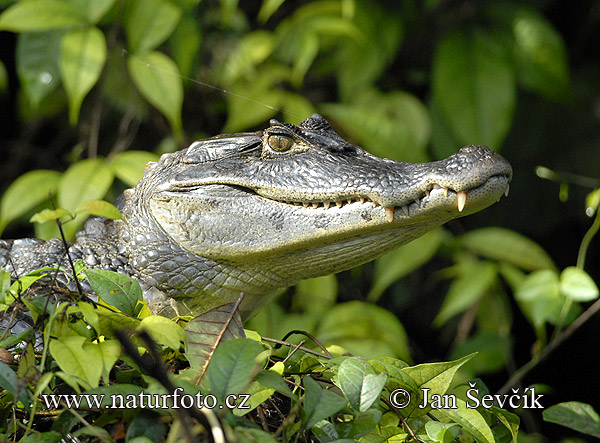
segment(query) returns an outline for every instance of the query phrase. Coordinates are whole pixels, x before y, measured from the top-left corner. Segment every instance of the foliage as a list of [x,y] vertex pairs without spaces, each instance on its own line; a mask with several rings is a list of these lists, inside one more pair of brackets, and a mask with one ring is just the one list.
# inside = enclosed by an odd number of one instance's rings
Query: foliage
[[[0,30],[17,33],[14,64],[20,88],[15,114],[25,127],[41,119],[53,120],[69,134],[63,150],[71,165],[62,173],[45,169],[26,172],[6,189],[0,201],[0,230],[33,220],[37,238],[59,237],[58,224],[70,240],[89,214],[118,219],[118,211],[103,199],[111,201],[125,186],[135,186],[147,162],[186,144],[192,136],[250,130],[273,117],[296,123],[316,111],[325,114],[346,137],[377,155],[405,161],[424,161],[453,153],[459,145],[478,143],[501,149],[514,126],[521,102],[533,96],[544,105],[572,103],[574,93],[565,42],[553,24],[527,1],[499,2],[404,2],[398,6],[364,0],[322,0],[302,3],[264,0],[259,11],[251,11],[243,2],[223,1],[218,5],[196,0],[25,0],[1,3]],[[505,383],[504,392],[514,386],[599,308],[597,284],[585,270],[586,254],[600,224],[598,213],[599,189],[588,195],[585,214],[596,219],[583,240],[575,266],[559,266],[540,245],[509,229],[487,227],[453,236],[448,229],[439,229],[375,261],[371,279],[369,268],[352,271],[352,283],[360,279],[367,301],[335,302],[339,285],[333,276],[301,282],[287,297],[292,314],[272,304],[246,326],[261,332],[219,345],[201,387],[195,387],[197,358],[184,348],[186,319],[169,320],[150,315],[135,281],[93,270],[83,271],[100,299],[98,308],[85,299],[43,304],[25,296],[28,288],[56,271],[40,269],[12,283],[6,272],[0,276],[1,310],[22,302],[38,322],[43,342],[29,331],[0,340],[0,346],[21,357],[17,363],[0,363],[0,415],[8,424],[0,432],[32,441],[41,437],[53,442],[68,432],[107,441],[114,439],[174,438],[186,425],[175,409],[136,410],[93,408],[44,407],[42,395],[59,392],[112,395],[167,394],[157,377],[119,349],[113,328],[147,331],[160,349],[161,359],[174,371],[173,382],[190,394],[214,395],[221,402],[235,390],[250,393],[251,412],[227,409],[221,417],[223,427],[241,439],[253,441],[289,440],[302,436],[327,441],[353,439],[366,442],[403,441],[415,436],[424,441],[515,441],[520,419],[503,409],[467,408],[464,381],[482,374],[500,374],[515,357],[513,304],[517,305],[536,335],[530,360]],[[447,295],[431,317],[436,334],[455,337],[445,359],[453,362],[411,366],[413,333],[392,312],[372,303],[389,303],[386,293],[406,291],[408,276],[435,258],[449,265],[434,275],[434,280],[447,282]],[[598,416],[591,406],[569,401],[544,410],[544,420],[597,436]],[[400,387],[418,396],[425,385],[435,394],[457,394],[457,409],[437,408],[422,416],[416,408],[397,409],[384,401]],[[276,349],[266,336],[281,337],[291,330],[309,330],[336,356],[292,347]],[[260,423],[260,406],[272,396],[285,405],[285,419],[268,435],[247,417]],[[9,89],[8,63],[0,63],[0,95]],[[139,336],[134,343],[147,357],[153,351]],[[136,148],[148,146],[156,153],[126,150],[137,136]]]

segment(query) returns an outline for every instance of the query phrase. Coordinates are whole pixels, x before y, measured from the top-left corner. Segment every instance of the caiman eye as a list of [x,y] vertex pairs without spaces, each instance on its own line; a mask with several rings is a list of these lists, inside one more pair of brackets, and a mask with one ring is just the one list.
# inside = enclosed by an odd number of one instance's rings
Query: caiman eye
[[294,141],[290,136],[275,134],[273,134],[268,137],[268,143],[270,147],[274,150],[279,152],[283,152],[288,150],[294,145]]

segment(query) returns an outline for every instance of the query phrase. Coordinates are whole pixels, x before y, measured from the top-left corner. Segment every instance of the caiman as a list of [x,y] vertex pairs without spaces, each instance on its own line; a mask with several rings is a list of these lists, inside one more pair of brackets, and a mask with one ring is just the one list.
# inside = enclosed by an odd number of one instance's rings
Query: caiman
[[[122,219],[91,218],[67,250],[73,260],[81,260],[87,267],[113,270],[133,276],[142,285],[145,299],[155,313],[168,316],[195,315],[238,299],[241,292],[246,295],[240,311],[247,317],[270,299],[270,295],[303,279],[339,272],[369,261],[420,236],[452,219],[480,211],[507,195],[512,174],[511,166],[503,157],[486,147],[470,145],[444,160],[427,163],[408,163],[379,158],[344,140],[321,115],[315,114],[296,126],[273,120],[265,131],[218,136],[194,143],[186,149],[162,156],[159,161],[148,164],[143,177],[134,189],[126,190],[116,203],[122,214]],[[23,239],[0,242],[0,265],[16,277],[43,266],[60,265],[68,269],[63,241]]]

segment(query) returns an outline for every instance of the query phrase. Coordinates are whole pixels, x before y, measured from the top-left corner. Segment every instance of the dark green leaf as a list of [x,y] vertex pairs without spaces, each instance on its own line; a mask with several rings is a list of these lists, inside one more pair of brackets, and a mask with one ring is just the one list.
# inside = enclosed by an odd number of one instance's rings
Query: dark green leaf
[[18,380],[17,375],[10,366],[0,361],[0,387],[11,393],[14,396],[21,402],[29,412],[30,406],[29,393],[24,383]]
[[458,238],[461,245],[474,252],[485,257],[495,260],[507,262],[529,271],[540,269],[556,269],[552,260],[548,254],[536,243],[522,235],[508,229],[497,227],[488,227],[471,231]]
[[265,350],[261,344],[253,340],[244,338],[240,338],[227,341],[221,344],[214,353],[208,367],[207,374],[211,389],[211,391],[220,401],[224,401],[225,397],[230,394],[238,394],[248,385],[257,371],[257,366],[262,365],[264,355],[261,355]]
[[16,3],[4,11],[0,16],[0,30],[4,30],[14,32],[32,32],[43,31],[51,29],[62,29],[80,25],[86,24],[86,20],[82,13],[76,8],[67,2],[59,0],[30,0]]
[[63,82],[69,101],[69,119],[72,126],[77,123],[82,102],[85,97],[98,80],[106,60],[106,42],[103,33],[97,28],[91,27],[83,30],[73,30],[63,36],[62,40],[59,66]]
[[99,297],[108,304],[117,308],[122,312],[131,316],[135,316],[135,310],[138,303],[143,301],[142,290],[138,282],[134,279],[124,274],[110,271],[95,269],[87,269],[86,274],[91,286]]
[[492,431],[486,421],[477,409],[468,408],[465,401],[456,397],[456,408],[434,409],[431,412],[438,420],[455,422],[461,426],[463,431],[473,436],[479,443],[495,443],[496,440]]
[[181,112],[183,100],[183,86],[178,68],[174,61],[165,54],[156,51],[135,56],[129,56],[128,61],[128,70],[134,83],[144,98],[160,111],[168,120],[175,135],[180,136],[182,131]]
[[492,263],[484,261],[478,261],[463,267],[464,271],[458,278],[451,283],[448,293],[433,323],[435,326],[440,327],[451,318],[456,315],[463,312],[479,301],[494,284],[497,280],[497,267]]
[[334,415],[346,406],[347,402],[344,398],[330,391],[324,389],[315,381],[309,376],[304,376],[304,383],[305,390],[304,405],[305,416],[303,421],[306,428],[310,429],[319,421]]
[[591,405],[579,402],[572,401],[558,404],[550,407],[542,412],[545,421],[558,424],[588,435],[600,438],[600,417]]
[[168,41],[170,51],[183,77],[189,77],[193,75],[192,70],[199,57],[199,51],[202,40],[202,36],[196,16],[184,14],[174,32]]
[[336,428],[341,438],[336,442],[341,442],[345,440],[349,442],[356,442],[358,439],[372,431],[379,423],[382,417],[382,412],[377,409],[370,409],[359,413],[350,421],[337,424]]
[[371,358],[394,355],[405,360],[410,360],[407,338],[404,328],[395,315],[388,311],[372,304],[358,301],[354,301],[336,305],[327,311],[321,320],[317,335],[320,340],[327,344],[337,344],[353,354]]
[[24,33],[17,38],[16,58],[17,70],[20,82],[33,108],[37,109],[43,99],[56,89],[60,82],[60,75],[58,64],[60,53],[60,45],[63,31],[53,31]]
[[126,4],[125,21],[125,28],[128,44],[130,51],[140,55],[155,48],[166,40],[176,27],[181,15],[181,10],[176,4],[163,0],[131,0]]
[[449,127],[462,144],[484,144],[494,147],[500,147],[511,125],[516,98],[515,76],[503,41],[491,34],[480,32],[467,33],[455,32],[439,43],[434,59],[433,74],[433,97]]
[[376,260],[373,285],[369,293],[368,300],[375,303],[380,297],[388,286],[418,268],[429,260],[436,252],[444,236],[444,231],[440,228],[427,233],[421,237],[383,256]]

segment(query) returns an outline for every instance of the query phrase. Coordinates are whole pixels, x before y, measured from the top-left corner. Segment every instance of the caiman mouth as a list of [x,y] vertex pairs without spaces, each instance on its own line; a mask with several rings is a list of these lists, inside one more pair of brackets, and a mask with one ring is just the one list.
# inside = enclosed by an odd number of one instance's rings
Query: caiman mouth
[[[500,174],[490,177],[481,184],[470,189],[457,191],[449,187],[442,186],[437,183],[433,183],[426,186],[417,197],[400,205],[388,206],[384,207],[387,222],[394,222],[396,215],[408,217],[426,206],[427,202],[443,195],[445,200],[455,199],[457,211],[462,213],[469,201],[469,193],[474,194],[479,190],[491,185],[496,193],[496,200],[490,202],[490,205],[503,195],[508,196],[509,190],[510,175]],[[383,206],[377,199],[368,196],[344,195],[322,200],[310,200],[303,201],[274,198],[262,190],[253,190],[248,189],[269,200],[288,205],[299,206],[309,209],[316,210],[320,209],[325,210],[342,207],[351,203],[370,204],[374,207]]]

